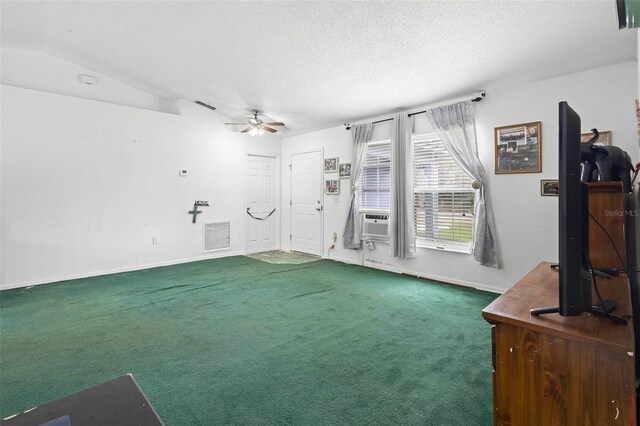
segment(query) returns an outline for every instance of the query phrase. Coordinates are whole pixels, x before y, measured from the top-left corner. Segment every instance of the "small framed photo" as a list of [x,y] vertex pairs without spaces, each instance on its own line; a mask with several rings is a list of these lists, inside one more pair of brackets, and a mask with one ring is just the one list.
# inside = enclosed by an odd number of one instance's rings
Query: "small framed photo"
[[324,171],[327,172],[337,172],[338,170],[338,157],[333,157],[329,158],[325,158],[324,161]]
[[339,164],[339,177],[342,178],[349,178],[351,175],[351,163],[341,163],[343,164]]
[[[612,145],[611,131],[602,131],[604,132],[599,132],[599,136],[595,143],[606,145]],[[580,139],[582,143],[587,142],[595,135],[591,132],[581,133],[581,137]]]
[[541,192],[541,196],[558,196],[559,192],[559,183],[557,179],[549,179],[545,180],[541,180],[541,186],[540,188]]
[[541,161],[541,122],[534,122],[498,127],[494,128],[495,134],[495,174],[501,174],[524,173],[538,173],[542,172]]
[[325,183],[325,193],[329,195],[339,195],[339,180],[326,180]]

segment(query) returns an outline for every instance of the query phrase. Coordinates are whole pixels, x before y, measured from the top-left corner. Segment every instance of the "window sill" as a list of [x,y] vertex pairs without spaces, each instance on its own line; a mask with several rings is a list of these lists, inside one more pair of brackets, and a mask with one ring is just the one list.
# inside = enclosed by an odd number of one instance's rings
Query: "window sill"
[[415,243],[417,248],[424,248],[434,250],[442,251],[459,253],[464,254],[471,254],[471,244],[463,244],[441,243],[430,241],[419,240]]

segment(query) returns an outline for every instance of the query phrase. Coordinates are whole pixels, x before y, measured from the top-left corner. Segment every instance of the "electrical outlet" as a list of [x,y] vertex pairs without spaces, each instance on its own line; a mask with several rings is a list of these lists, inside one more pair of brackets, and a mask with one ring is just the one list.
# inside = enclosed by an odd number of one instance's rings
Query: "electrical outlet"
[[153,236],[152,243],[155,245],[159,244],[159,241],[157,236]]
[[337,233],[335,232],[333,232],[333,242],[335,243],[337,240]]

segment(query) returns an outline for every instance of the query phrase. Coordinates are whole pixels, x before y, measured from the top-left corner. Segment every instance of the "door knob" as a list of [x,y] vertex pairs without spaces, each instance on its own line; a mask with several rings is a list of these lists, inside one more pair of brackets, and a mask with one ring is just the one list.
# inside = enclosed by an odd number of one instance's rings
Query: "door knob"
[[315,209],[318,211],[322,211],[323,210],[323,206],[321,205]]

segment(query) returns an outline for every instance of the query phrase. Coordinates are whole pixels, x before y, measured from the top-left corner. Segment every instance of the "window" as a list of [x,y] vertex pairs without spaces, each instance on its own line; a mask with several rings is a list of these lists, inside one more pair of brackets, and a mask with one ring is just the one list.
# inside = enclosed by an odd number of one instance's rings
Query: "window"
[[362,170],[358,183],[359,206],[361,211],[389,212],[390,206],[391,164],[391,145],[389,140],[377,142],[371,142],[367,144]]
[[475,191],[471,186],[473,181],[454,160],[436,134],[414,136],[414,206],[416,238],[419,245],[457,251],[469,251],[473,236],[474,208]]

